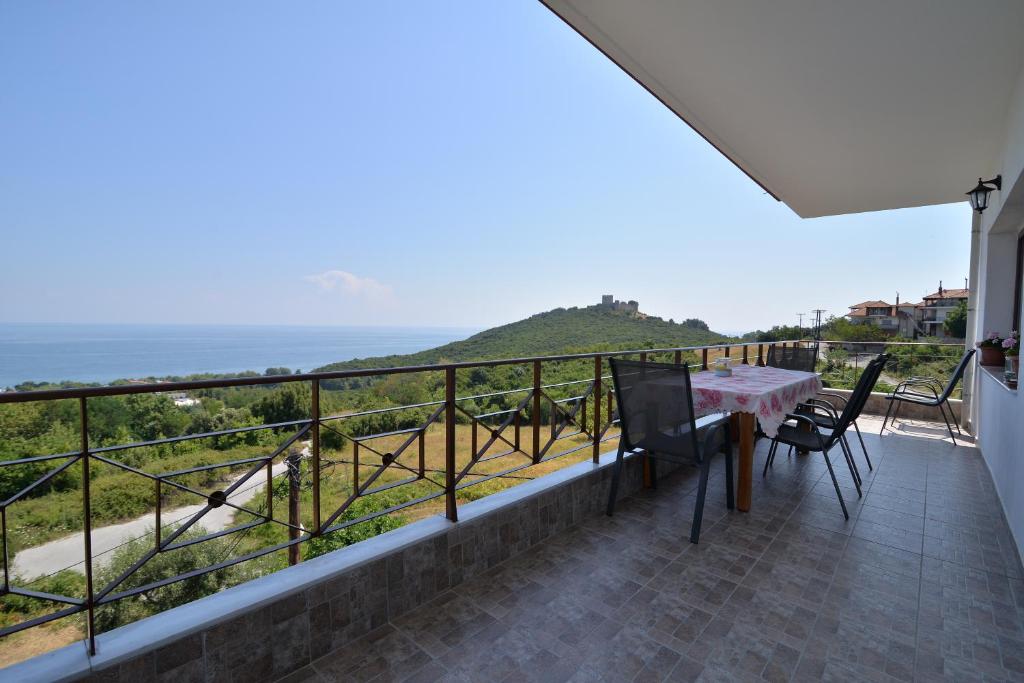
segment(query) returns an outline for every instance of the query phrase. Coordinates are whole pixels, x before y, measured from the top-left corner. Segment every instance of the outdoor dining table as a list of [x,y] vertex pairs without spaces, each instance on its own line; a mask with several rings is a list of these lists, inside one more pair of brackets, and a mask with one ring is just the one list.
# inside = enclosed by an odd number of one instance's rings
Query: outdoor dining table
[[736,505],[740,511],[749,511],[751,506],[754,444],[756,424],[760,422],[761,430],[769,437],[775,437],[787,414],[793,412],[798,404],[814,397],[822,388],[820,377],[815,373],[760,366],[738,365],[732,369],[732,376],[716,376],[712,371],[697,372],[690,376],[695,417],[727,412],[737,416],[739,439],[738,475]]

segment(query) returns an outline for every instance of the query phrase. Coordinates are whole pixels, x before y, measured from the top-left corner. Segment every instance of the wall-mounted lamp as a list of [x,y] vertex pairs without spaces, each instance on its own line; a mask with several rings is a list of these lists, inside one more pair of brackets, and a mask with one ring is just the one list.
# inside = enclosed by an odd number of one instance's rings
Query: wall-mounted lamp
[[990,180],[984,181],[979,177],[977,186],[967,193],[972,208],[980,214],[988,207],[989,201],[989,195],[992,191],[1001,189],[1001,175],[997,175],[996,177]]

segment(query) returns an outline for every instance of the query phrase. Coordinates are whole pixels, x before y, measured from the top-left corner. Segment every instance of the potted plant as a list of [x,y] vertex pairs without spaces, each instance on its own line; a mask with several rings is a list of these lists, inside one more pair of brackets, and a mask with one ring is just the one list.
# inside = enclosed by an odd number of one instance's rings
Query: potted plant
[[980,341],[976,344],[980,351],[981,357],[980,364],[987,366],[1002,366],[1005,364],[1004,355],[1002,344],[1003,340],[998,333],[990,332],[984,340]]
[[1005,356],[1005,371],[1004,376],[1008,384],[1012,386],[1016,386],[1019,374],[1019,357],[1020,343],[1017,331],[1011,331],[1008,337],[1001,342],[1002,349]]

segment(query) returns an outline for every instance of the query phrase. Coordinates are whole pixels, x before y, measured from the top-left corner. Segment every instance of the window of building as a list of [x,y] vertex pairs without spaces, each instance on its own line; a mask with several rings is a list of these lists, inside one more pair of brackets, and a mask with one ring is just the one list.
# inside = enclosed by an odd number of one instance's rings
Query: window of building
[[1017,244],[1015,277],[1014,286],[1014,301],[1012,329],[1021,332],[1021,323],[1022,295],[1022,289],[1024,289],[1024,232],[1018,236]]

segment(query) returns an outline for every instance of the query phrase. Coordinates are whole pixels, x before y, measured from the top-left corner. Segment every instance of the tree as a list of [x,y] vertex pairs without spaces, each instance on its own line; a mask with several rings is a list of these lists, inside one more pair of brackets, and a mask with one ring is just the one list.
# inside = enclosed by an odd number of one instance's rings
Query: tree
[[265,424],[284,422],[309,418],[311,414],[311,393],[307,384],[300,382],[290,382],[277,388],[254,403],[251,409],[252,414],[261,418]]
[[[144,593],[137,597],[116,601],[96,612],[97,630],[103,632],[217,592],[235,583],[233,569],[229,568],[189,578]],[[225,559],[231,547],[228,539],[216,538],[177,549],[161,552],[144,564],[121,584],[117,590],[125,590],[180,575],[195,569],[211,566]],[[116,550],[108,566],[99,571],[98,585],[105,585],[119,576],[153,546],[152,534],[134,540]],[[197,527],[183,534],[177,541],[181,543],[199,538],[206,533],[204,529]]]
[[153,394],[134,394],[125,398],[129,429],[137,438],[147,441],[181,435],[190,421],[189,417],[175,406],[173,401],[167,395]]
[[944,330],[949,337],[960,339],[966,338],[967,324],[967,301],[961,300],[957,307],[948,314],[944,322]]

